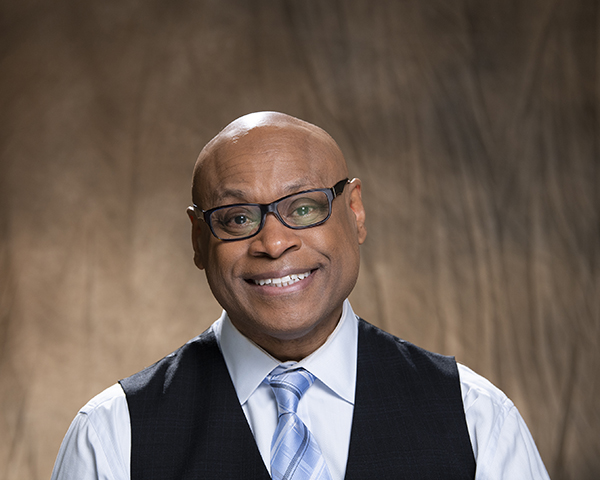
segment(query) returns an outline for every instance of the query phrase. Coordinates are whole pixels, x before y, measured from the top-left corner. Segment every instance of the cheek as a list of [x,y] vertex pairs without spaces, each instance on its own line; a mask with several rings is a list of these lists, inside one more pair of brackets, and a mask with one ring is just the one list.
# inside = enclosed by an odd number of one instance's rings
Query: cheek
[[359,245],[356,225],[355,218],[351,210],[349,208],[345,215],[340,215],[339,220],[333,225],[332,232],[333,241],[338,249],[344,255],[352,256],[358,252]]
[[337,289],[346,290],[358,272],[359,258],[359,248],[356,236],[346,221],[339,221],[323,225],[328,229],[321,235],[316,235],[310,243],[311,248],[328,258],[331,266],[331,273],[336,281],[331,283],[330,288]]
[[221,289],[224,282],[224,275],[223,270],[227,266],[220,257],[218,248],[211,244],[204,252],[204,261],[206,277],[210,287],[214,294],[219,301],[219,289]]
[[230,311],[233,305],[237,303],[235,300],[237,294],[241,290],[234,285],[234,278],[232,274],[232,262],[224,260],[228,257],[223,257],[213,250],[208,255],[208,262],[205,271],[207,280],[212,293],[219,304],[225,309]]
[[336,225],[335,234],[332,240],[332,255],[334,259],[340,266],[341,270],[340,274],[349,279],[357,276],[360,262],[360,254],[357,233],[355,226],[350,221],[340,222]]
[[[206,261],[206,273],[209,283],[213,289],[218,288],[225,290],[231,291],[235,282],[238,278],[239,274],[240,266],[247,251],[247,246],[242,245],[245,242],[232,242],[230,243],[217,241],[210,244],[207,250]],[[228,291],[223,291],[220,295],[226,295]]]

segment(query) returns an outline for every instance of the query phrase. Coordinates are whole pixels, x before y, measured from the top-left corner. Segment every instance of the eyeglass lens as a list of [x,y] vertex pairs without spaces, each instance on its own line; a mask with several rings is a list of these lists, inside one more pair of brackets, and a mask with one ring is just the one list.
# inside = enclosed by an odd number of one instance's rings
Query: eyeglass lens
[[[276,208],[280,218],[289,228],[304,228],[312,226],[326,219],[330,213],[330,206],[327,194],[322,191],[300,193],[280,200]],[[238,205],[218,209],[213,212],[211,218],[212,227],[219,238],[235,238],[249,236],[255,233],[260,227],[262,215],[260,205]]]

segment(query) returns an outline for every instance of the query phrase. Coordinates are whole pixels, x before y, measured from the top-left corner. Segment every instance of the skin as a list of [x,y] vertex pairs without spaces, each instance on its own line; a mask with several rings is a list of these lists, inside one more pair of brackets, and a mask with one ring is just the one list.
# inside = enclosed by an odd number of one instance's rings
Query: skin
[[[359,246],[366,239],[365,212],[362,202],[360,180],[354,179],[333,202],[331,218],[322,225],[302,230],[292,230],[281,224],[274,215],[268,214],[261,233],[249,239],[224,243],[213,236],[207,224],[196,216],[190,206],[188,213],[192,223],[192,239],[197,267],[205,271],[211,290],[238,330],[276,358],[282,361],[302,359],[320,347],[335,328],[341,316],[343,302],[355,286],[359,268]],[[193,193],[194,203],[204,210],[233,203],[269,203],[291,193],[314,188],[328,188],[348,176],[345,159],[335,141],[320,128],[284,114],[272,112],[261,112],[242,117],[231,123],[202,150],[194,170]],[[312,275],[287,287],[259,286],[252,281],[308,272]]]

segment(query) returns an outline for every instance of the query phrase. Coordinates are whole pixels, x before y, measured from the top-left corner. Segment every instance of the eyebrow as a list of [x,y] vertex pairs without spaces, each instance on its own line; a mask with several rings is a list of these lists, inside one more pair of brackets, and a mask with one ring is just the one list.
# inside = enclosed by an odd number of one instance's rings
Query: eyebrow
[[[215,206],[214,208],[227,205],[231,203],[258,203],[256,202],[249,202],[247,199],[247,192],[241,189],[233,188],[227,188],[217,193],[213,199]],[[314,188],[321,188],[319,187],[312,187],[304,180],[303,180],[287,185],[283,190],[283,195],[272,201],[274,201],[285,196]],[[233,202],[227,203],[222,203],[229,199],[233,200]]]
[[240,189],[233,189],[230,188],[219,191],[213,198],[214,204],[219,204],[229,198],[234,199],[238,199],[244,201],[246,197],[244,191]]

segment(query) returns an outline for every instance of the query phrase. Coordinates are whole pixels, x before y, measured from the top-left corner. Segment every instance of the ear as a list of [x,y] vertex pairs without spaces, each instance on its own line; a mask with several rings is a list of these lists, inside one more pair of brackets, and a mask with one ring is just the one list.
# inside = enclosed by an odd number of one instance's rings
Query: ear
[[354,214],[356,222],[357,232],[359,244],[361,244],[365,241],[367,234],[365,223],[366,213],[362,202],[361,191],[361,181],[357,178],[353,178],[350,183],[351,190],[350,193],[350,208]]
[[194,263],[200,270],[204,270],[204,265],[202,259],[203,258],[202,253],[201,245],[202,229],[204,226],[204,222],[196,217],[196,213],[193,207],[189,206],[186,211],[187,214],[192,224],[192,243],[194,251]]

